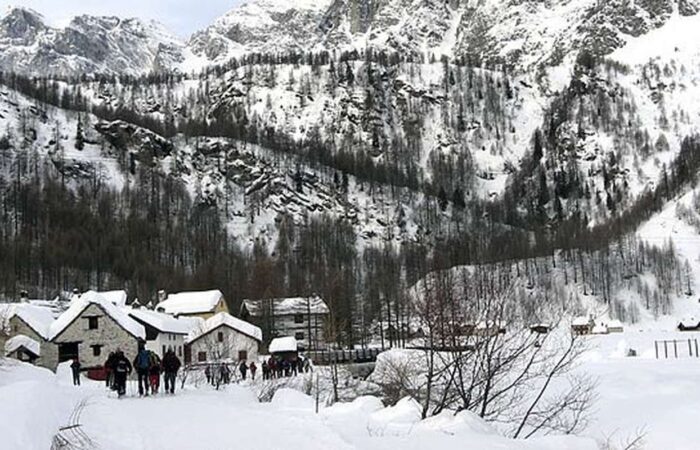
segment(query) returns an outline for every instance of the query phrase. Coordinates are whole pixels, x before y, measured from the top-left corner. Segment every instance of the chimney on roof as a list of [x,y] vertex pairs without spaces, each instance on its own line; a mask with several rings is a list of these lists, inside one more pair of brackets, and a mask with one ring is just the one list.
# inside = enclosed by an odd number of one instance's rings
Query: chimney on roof
[[20,302],[23,303],[28,303],[29,299],[28,292],[25,290],[21,290],[20,293]]
[[141,309],[142,306],[138,299],[135,299],[131,304],[131,308],[134,309]]
[[166,300],[167,296],[167,294],[165,290],[162,289],[158,291],[157,298],[157,304],[159,304]]

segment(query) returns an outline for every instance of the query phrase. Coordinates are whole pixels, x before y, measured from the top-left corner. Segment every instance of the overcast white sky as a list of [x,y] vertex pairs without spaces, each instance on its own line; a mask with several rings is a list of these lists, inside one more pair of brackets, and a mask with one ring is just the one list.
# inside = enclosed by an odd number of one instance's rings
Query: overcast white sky
[[192,32],[205,27],[215,19],[239,4],[243,0],[0,0],[0,14],[4,14],[9,6],[18,6],[31,8],[44,15],[47,21],[53,25],[66,25],[72,16],[81,14],[100,15],[113,15],[123,17],[137,17],[147,19],[155,19],[166,25],[172,32],[183,37],[189,36]]

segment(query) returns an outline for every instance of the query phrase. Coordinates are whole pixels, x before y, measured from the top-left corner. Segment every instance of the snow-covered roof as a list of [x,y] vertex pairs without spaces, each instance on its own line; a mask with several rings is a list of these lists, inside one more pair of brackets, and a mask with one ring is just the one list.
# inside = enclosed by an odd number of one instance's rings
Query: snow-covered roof
[[476,326],[476,329],[480,329],[484,330],[498,327],[496,328],[502,329],[506,328],[507,324],[505,321],[499,321],[487,320],[485,321],[479,321]]
[[575,317],[572,323],[573,326],[588,326],[590,322],[589,318],[584,316]]
[[144,327],[140,324],[128,316],[123,310],[119,308],[99,294],[93,291],[87,291],[78,299],[72,300],[70,308],[51,324],[49,332],[49,340],[53,340],[59,335],[85,311],[90,306],[94,304],[100,306],[105,312],[110,317],[129,333],[138,338],[145,339],[146,335]]
[[623,328],[623,325],[621,321],[619,320],[610,320],[608,324],[608,328]]
[[269,346],[269,353],[292,352],[297,352],[297,342],[295,337],[290,336],[288,337],[282,337],[276,338],[272,340]]
[[96,292],[101,296],[116,306],[121,307],[126,306],[127,298],[128,297],[126,291],[122,290],[113,290],[115,291]]
[[591,333],[594,334],[607,334],[608,332],[608,327],[602,324],[597,324],[592,328]]
[[685,326],[683,327],[690,328],[697,327],[700,322],[699,320],[694,317],[687,317],[680,320],[680,325]]
[[50,325],[54,322],[54,317],[53,313],[50,309],[26,303],[10,303],[0,305],[0,318],[7,322],[11,319],[16,316],[24,322],[44,339],[48,339],[49,329]]
[[197,328],[191,332],[188,341],[191,342],[222,326],[227,326],[239,332],[257,340],[262,342],[262,330],[258,327],[250,323],[234,317],[227,313],[221,312],[206,320]]
[[174,294],[169,294],[166,300],[157,305],[157,309],[173,315],[184,314],[193,314],[211,312],[215,309],[220,300],[224,297],[220,290],[210,290],[212,291],[190,292],[185,292]]
[[41,355],[40,348],[41,350],[41,344],[37,341],[27,336],[23,335],[18,335],[9,339],[5,344],[5,356],[7,356],[14,352],[23,347],[37,356]]
[[158,312],[145,309],[125,309],[124,311],[133,318],[149,325],[161,332],[186,335],[193,329],[191,324],[168,314]]
[[321,297],[316,296],[314,297],[302,297],[258,300],[244,300],[242,305],[252,317],[259,317],[263,316],[265,310],[271,303],[273,306],[273,315],[280,316],[284,315],[305,314],[329,314],[329,308]]

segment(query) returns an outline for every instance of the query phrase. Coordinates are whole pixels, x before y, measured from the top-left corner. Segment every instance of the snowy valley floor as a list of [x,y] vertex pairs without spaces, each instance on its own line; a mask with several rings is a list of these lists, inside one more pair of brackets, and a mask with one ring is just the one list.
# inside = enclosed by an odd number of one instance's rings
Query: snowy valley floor
[[[350,404],[339,404],[315,414],[313,400],[297,391],[280,390],[271,403],[259,403],[249,387],[233,385],[220,392],[210,388],[188,389],[173,396],[116,399],[97,383],[85,382],[81,388],[70,387],[66,373],[55,374],[23,365],[2,369],[0,377],[0,449],[50,449],[51,438],[58,427],[67,425],[76,404],[86,398],[86,405],[77,421],[92,442],[86,447],[110,450],[133,449],[263,449],[386,450],[399,448],[403,450],[434,449],[595,449],[606,439],[617,448],[641,430],[645,433],[645,449],[695,449],[697,445],[694,423],[700,415],[700,359],[688,357],[687,345],[679,348],[679,359],[655,360],[654,339],[700,339],[699,334],[656,331],[651,332],[630,331],[622,334],[589,338],[592,347],[579,368],[599,378],[595,420],[581,438],[553,437],[536,440],[514,441],[500,437],[486,424],[466,413],[455,417],[444,415],[419,423],[416,411],[407,400],[392,408],[383,408],[375,397],[363,397]],[[624,356],[633,347],[639,355],[636,359]]]

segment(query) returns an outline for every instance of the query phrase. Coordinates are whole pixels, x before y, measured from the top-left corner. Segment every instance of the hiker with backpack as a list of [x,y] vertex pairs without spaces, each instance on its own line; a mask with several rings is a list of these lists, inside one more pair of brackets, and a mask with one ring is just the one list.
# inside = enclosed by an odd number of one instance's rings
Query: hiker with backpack
[[128,376],[132,371],[132,365],[119,348],[115,353],[113,360],[113,364],[114,384],[120,398],[126,393],[126,381]]
[[251,375],[251,379],[255,381],[255,377],[257,369],[255,362],[251,362],[249,368]]
[[175,383],[178,371],[181,366],[181,362],[172,349],[169,349],[163,357],[162,366],[164,372],[165,386],[165,392],[167,393],[174,394],[175,387]]
[[240,371],[242,378],[242,380],[246,381],[246,375],[248,368],[248,367],[245,361],[243,361],[240,363],[239,370]]
[[151,393],[153,394],[157,394],[159,390],[160,385],[161,365],[161,361],[159,356],[155,352],[149,351],[150,368],[149,369],[149,378]]
[[150,356],[144,345],[140,343],[139,350],[133,362],[133,366],[137,372],[138,378],[138,388],[140,396],[148,396],[149,382]]

